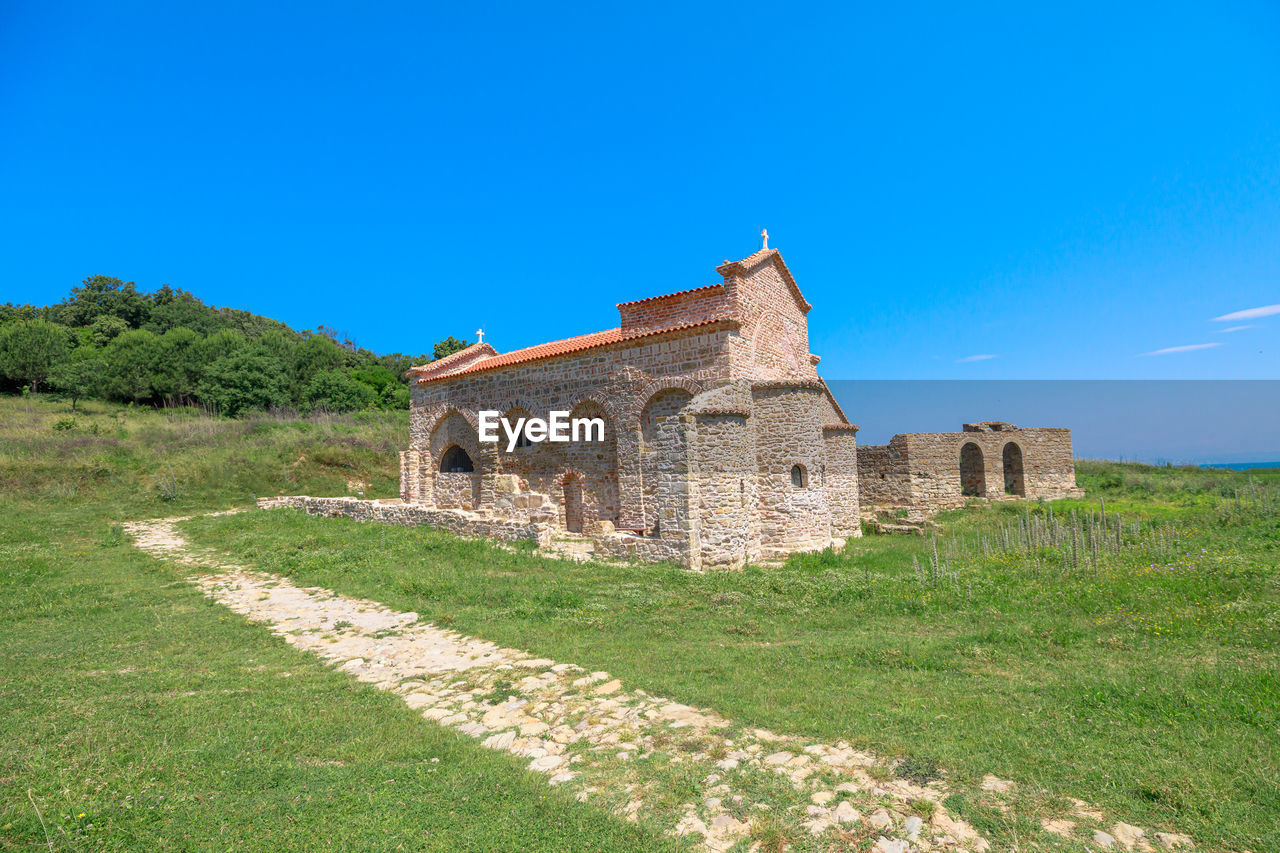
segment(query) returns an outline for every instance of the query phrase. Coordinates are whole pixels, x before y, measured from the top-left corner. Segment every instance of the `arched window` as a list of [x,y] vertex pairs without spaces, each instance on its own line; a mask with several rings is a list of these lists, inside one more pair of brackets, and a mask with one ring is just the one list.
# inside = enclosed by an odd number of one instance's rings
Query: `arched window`
[[1025,496],[1026,492],[1022,451],[1017,444],[1010,442],[1003,447],[1002,459],[1004,474],[1004,489],[1006,494],[1018,496]]
[[977,444],[971,442],[966,444],[961,448],[960,457],[960,465],[961,491],[962,495],[981,497],[985,495],[986,489],[983,453]]
[[792,467],[791,472],[791,481],[794,488],[805,488],[808,484],[808,479],[806,469],[801,465],[797,464]]
[[439,471],[443,473],[470,473],[474,471],[472,460],[465,450],[457,445],[453,445],[446,450],[442,456]]

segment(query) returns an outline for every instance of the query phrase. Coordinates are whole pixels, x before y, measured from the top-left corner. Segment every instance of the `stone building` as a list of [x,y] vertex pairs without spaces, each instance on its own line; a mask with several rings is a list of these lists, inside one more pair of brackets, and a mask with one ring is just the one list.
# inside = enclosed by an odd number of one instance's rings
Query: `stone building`
[[963,506],[970,498],[1002,499],[1007,498],[1053,499],[1082,496],[1084,492],[1076,487],[1070,429],[1057,428],[1020,428],[1009,423],[990,421],[963,425],[963,431],[955,433],[915,433],[894,435],[887,445],[859,447],[858,468],[861,501],[868,516],[884,510],[906,509],[908,519],[919,520],[937,511]]
[[[467,529],[509,538],[531,529],[542,542],[554,531],[591,539],[598,554],[680,562],[690,567],[731,566],[801,550],[838,547],[861,533],[862,510],[903,507],[921,515],[963,502],[965,495],[1055,497],[1074,490],[1069,430],[1021,430],[998,423],[966,425],[964,434],[900,434],[884,447],[857,449],[853,426],[815,370],[820,358],[809,351],[806,301],[778,251],[763,250],[717,268],[721,282],[620,304],[618,327],[501,354],[485,341],[412,370],[410,446],[401,456],[401,499],[406,510],[379,507],[372,517],[430,518],[444,510],[467,520]],[[497,411],[510,423],[567,411],[572,418],[597,418],[604,423],[603,440],[556,443],[523,437],[517,444],[479,441],[480,412]],[[331,501],[315,503],[316,512],[347,515],[362,509]]]
[[[506,520],[540,520],[594,539],[597,552],[679,561],[693,567],[727,565],[800,550],[825,548],[860,534],[855,427],[851,424],[816,371],[818,357],[809,352],[806,301],[779,253],[767,248],[717,269],[721,282],[618,305],[619,327],[501,354],[485,341],[413,370],[410,449],[402,454],[402,499],[408,503],[473,511]],[[554,409],[605,421],[604,441],[561,443],[523,441],[508,452],[507,442],[479,442],[479,412],[498,411],[513,425],[521,417],[547,418]]]

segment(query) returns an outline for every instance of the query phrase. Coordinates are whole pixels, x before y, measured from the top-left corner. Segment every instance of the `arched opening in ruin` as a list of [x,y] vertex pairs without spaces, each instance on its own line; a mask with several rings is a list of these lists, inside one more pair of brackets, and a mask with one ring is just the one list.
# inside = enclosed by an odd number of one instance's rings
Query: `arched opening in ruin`
[[564,521],[566,530],[573,533],[582,533],[584,528],[584,507],[583,480],[581,476],[572,474],[565,478],[563,485],[564,507]]
[[451,445],[442,455],[439,469],[440,473],[471,473],[475,470],[470,455],[461,447],[457,445]]
[[791,483],[794,488],[806,488],[808,484],[808,479],[806,470],[803,465],[795,464],[791,469],[790,475]]
[[960,468],[961,490],[962,495],[980,497],[984,496],[986,491],[984,461],[982,452],[979,446],[972,442],[968,442],[962,447],[960,453]]
[[1023,457],[1022,451],[1016,443],[1010,442],[1004,446],[1002,455],[1004,482],[1004,492],[1009,495],[1026,496]]

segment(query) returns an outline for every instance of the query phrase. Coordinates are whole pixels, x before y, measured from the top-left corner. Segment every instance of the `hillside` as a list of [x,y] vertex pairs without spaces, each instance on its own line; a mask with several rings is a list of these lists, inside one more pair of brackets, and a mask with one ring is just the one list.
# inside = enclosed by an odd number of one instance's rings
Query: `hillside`
[[437,343],[431,355],[375,354],[330,329],[296,331],[284,323],[245,311],[206,305],[192,293],[165,286],[151,293],[139,293],[134,283],[96,274],[74,288],[64,300],[51,306],[0,304],[0,390],[35,392],[53,390],[75,403],[84,398],[158,406],[193,405],[230,417],[252,411],[339,412],[408,408],[407,368],[445,356],[467,345],[451,337]]

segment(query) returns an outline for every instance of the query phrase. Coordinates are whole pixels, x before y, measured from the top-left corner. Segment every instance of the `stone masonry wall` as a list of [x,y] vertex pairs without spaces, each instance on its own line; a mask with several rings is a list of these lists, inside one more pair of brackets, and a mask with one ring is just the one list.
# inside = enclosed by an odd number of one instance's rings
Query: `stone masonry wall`
[[618,305],[622,331],[626,333],[653,331],[728,317],[730,310],[726,289],[722,283],[685,292]]
[[734,316],[742,325],[740,338],[734,342],[740,350],[734,356],[735,378],[752,380],[809,379],[816,378],[816,368],[810,354],[806,314],[809,307],[785,279],[776,253],[758,253],[753,258],[722,267]]
[[897,435],[886,445],[861,445],[857,451],[857,457],[861,506],[864,512],[873,513],[880,508],[910,506],[914,501],[908,469],[906,441],[905,436]]
[[[730,369],[727,341],[733,331],[733,326],[664,335],[505,368],[415,385],[412,390],[410,448],[423,453],[422,471],[429,472],[445,446],[431,436],[450,412],[459,412],[465,421],[473,421],[482,407],[504,412],[518,406],[534,417],[546,418],[552,409],[570,411],[589,401],[598,405],[607,421],[606,432],[613,437],[614,450],[601,450],[595,471],[583,471],[585,491],[596,496],[602,520],[613,520],[619,528],[645,528],[640,442],[640,417],[645,404],[656,395],[674,387],[692,395],[729,380]],[[490,474],[486,456],[490,455],[494,476],[501,470],[517,472],[532,490],[549,494],[562,502],[565,477],[572,472],[575,461],[562,453],[564,446],[545,442],[506,455],[504,445],[487,445],[474,460],[482,476],[481,503],[487,501],[485,481]],[[602,517],[616,511],[616,519]],[[606,457],[616,453],[616,463]]]
[[[914,519],[942,510],[962,506],[971,496],[992,499],[1019,498],[1051,500],[1082,495],[1075,482],[1070,430],[1055,428],[1019,428],[1005,423],[992,428],[977,428],[954,433],[916,433],[895,435],[887,446],[865,446],[859,449],[858,461],[864,513],[892,507],[906,507]],[[967,444],[976,447],[981,459],[970,477],[962,478],[962,454]],[[966,478],[970,487],[975,493],[966,495]],[[1011,464],[1006,466],[1006,453]]]
[[283,496],[259,498],[257,504],[260,509],[291,508],[301,510],[310,515],[334,518],[345,517],[360,521],[373,521],[404,526],[427,526],[444,530],[466,537],[481,537],[504,541],[532,540],[541,545],[550,545],[552,538],[552,526],[545,523],[524,523],[481,517],[459,510],[437,509],[395,500],[363,500],[346,497]]
[[[827,403],[824,391],[818,388],[784,387],[753,388],[754,406],[752,421],[756,431],[758,503],[762,550],[765,555],[824,548],[831,544],[831,518],[822,476],[825,448],[822,426]],[[793,486],[792,471],[797,464],[802,469],[803,485]]]
[[856,442],[856,427],[829,425],[823,427],[824,457],[820,473],[829,508],[832,539],[838,541],[862,535],[859,490],[858,448]]
[[697,497],[697,538],[702,566],[740,567],[747,560],[760,558],[759,526],[756,520],[757,492],[755,435],[747,417],[734,413],[697,415],[691,470]]

